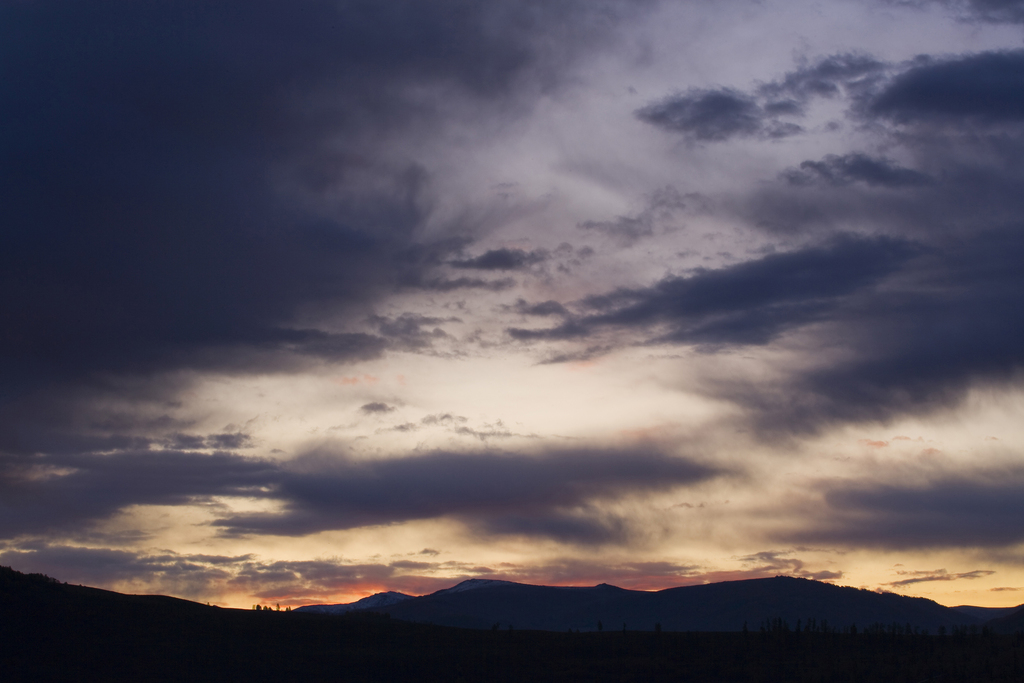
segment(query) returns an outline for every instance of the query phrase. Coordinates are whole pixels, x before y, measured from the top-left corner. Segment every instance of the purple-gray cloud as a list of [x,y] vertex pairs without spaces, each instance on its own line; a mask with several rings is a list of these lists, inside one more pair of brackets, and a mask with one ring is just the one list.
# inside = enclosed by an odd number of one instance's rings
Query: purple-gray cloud
[[900,240],[842,235],[826,244],[787,253],[779,253],[715,270],[700,269],[688,277],[669,277],[646,289],[622,289],[585,298],[578,307],[586,313],[570,318],[557,327],[537,329],[510,328],[511,337],[521,340],[586,338],[604,327],[645,329],[665,324],[669,329],[651,340],[679,343],[718,345],[766,344],[787,330],[839,315],[845,301],[860,290],[867,290],[895,271],[920,250],[916,245]]
[[0,536],[7,539],[51,534],[61,536],[90,530],[94,525],[133,505],[182,505],[207,501],[214,496],[266,497],[263,489],[281,479],[280,467],[273,462],[217,451],[210,454],[166,449],[44,456],[0,455],[0,511]]
[[830,185],[837,186],[860,182],[872,187],[902,188],[930,185],[936,181],[925,174],[902,167],[891,160],[883,158],[875,158],[859,153],[843,155],[828,155],[820,161],[805,161],[800,164],[799,169],[790,169],[782,175],[790,183],[796,185],[804,185],[820,182]]
[[[202,504],[218,496],[271,499],[283,504],[282,512],[251,514],[221,514],[212,525],[230,535],[259,534],[299,536],[329,529],[347,529],[425,519],[450,517],[489,533],[555,538],[572,544],[629,543],[635,530],[627,520],[604,511],[595,503],[645,491],[659,491],[725,476],[726,470],[649,450],[592,450],[552,450],[531,455],[509,452],[453,453],[440,452],[365,462],[334,453],[311,453],[287,464],[218,451],[211,453],[159,450],[44,456],[6,456],[0,460],[0,491],[3,495],[0,537],[89,535],[98,523],[132,506]],[[506,429],[472,430],[461,425],[456,416],[440,415],[424,417],[423,424],[451,424],[453,429],[483,440],[497,436],[510,436]]]
[[511,249],[503,248],[488,251],[475,257],[452,261],[450,265],[456,268],[463,269],[492,270],[504,271],[513,270],[522,270],[550,259],[550,254],[543,250],[526,251],[521,249]]
[[[373,336],[295,329],[296,312],[326,306],[336,314],[362,309],[398,287],[419,287],[439,291],[508,288],[511,280],[447,279],[431,272],[472,242],[473,234],[424,240],[419,231],[431,211],[431,172],[413,159],[384,158],[364,141],[392,141],[413,127],[430,131],[443,117],[415,94],[432,87],[508,117],[511,103],[559,80],[561,70],[609,33],[605,21],[639,12],[644,3],[563,1],[547,3],[457,1],[377,3],[364,0],[302,0],[301,9],[263,1],[186,7],[172,1],[84,4],[62,0],[7,4],[0,11],[0,55],[9,75],[0,86],[1,145],[9,167],[19,169],[0,189],[6,243],[0,254],[0,299],[6,330],[0,337],[0,373],[7,392],[29,390],[42,379],[77,379],[96,371],[144,372],[182,367],[267,369],[282,352],[338,360],[378,356],[387,345]],[[328,213],[315,205],[329,193],[334,207]]]
[[533,455],[500,452],[478,453],[433,453],[411,457],[364,462],[329,453],[310,454],[296,462],[296,466],[281,472],[273,496],[286,504],[282,513],[232,515],[213,523],[229,535],[250,534],[303,535],[329,529],[345,529],[449,516],[488,533],[556,538],[569,543],[597,544],[606,542],[627,543],[635,530],[628,521],[602,510],[596,503],[643,491],[658,491],[693,484],[724,475],[728,472],[654,450],[554,450]]
[[695,89],[671,96],[642,108],[635,113],[640,120],[671,132],[675,132],[698,141],[718,142],[734,138],[762,137],[767,138],[782,138],[804,132],[800,126],[791,122],[779,121],[774,115],[798,113],[798,107],[774,103],[762,107],[750,96],[730,88],[715,89]]
[[804,520],[800,529],[784,536],[791,542],[824,544],[835,547],[883,548],[893,550],[968,548],[992,549],[1017,545],[1024,540],[1024,532],[1018,522],[1024,512],[1024,469],[1011,467],[1004,469],[971,470],[945,473],[919,485],[865,482],[839,482],[822,484],[823,501],[820,512],[811,520]]
[[1024,120],[1024,50],[989,52],[943,60],[925,60],[924,64],[913,67],[895,77],[870,103],[868,111],[872,115],[890,119],[900,123],[944,121],[956,126],[975,121],[984,124]]

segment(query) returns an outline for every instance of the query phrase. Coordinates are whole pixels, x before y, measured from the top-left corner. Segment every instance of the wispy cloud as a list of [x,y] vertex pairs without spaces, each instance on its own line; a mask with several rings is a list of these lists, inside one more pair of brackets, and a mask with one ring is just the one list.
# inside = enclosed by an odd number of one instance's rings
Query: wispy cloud
[[896,571],[897,575],[907,577],[884,584],[893,587],[901,587],[921,583],[940,581],[942,582],[949,581],[978,579],[997,573],[992,570],[977,570],[952,574],[943,569],[927,571]]

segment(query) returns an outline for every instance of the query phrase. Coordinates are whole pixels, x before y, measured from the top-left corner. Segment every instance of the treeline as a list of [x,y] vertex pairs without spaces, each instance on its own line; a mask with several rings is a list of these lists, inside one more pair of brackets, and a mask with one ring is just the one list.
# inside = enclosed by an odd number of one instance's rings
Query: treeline
[[[839,627],[832,625],[826,620],[819,621],[815,619],[797,620],[795,628],[791,629],[788,620],[779,617],[762,621],[759,626],[761,634],[798,633],[848,634],[854,636],[859,633],[875,636],[893,636],[930,635],[929,630],[913,626],[909,622],[903,623],[892,622],[888,624],[876,622],[860,630],[855,623],[847,626]],[[996,634],[994,630],[986,625],[955,625],[948,629],[944,626],[938,626],[937,636],[951,635],[960,638],[981,636],[986,637]],[[743,632],[748,632],[747,625],[744,624]]]
[[269,611],[208,609],[192,614],[133,614],[114,608],[101,613],[71,613],[48,624],[5,614],[0,636],[4,649],[5,681],[86,680],[129,681],[229,681],[340,680],[360,682],[393,682],[433,680],[498,683],[517,681],[671,682],[718,682],[869,683],[874,681],[1017,682],[1024,680],[1024,638],[1020,635],[934,635],[861,632],[857,634],[786,630],[740,633],[668,633],[611,630],[600,633],[560,633],[520,630],[476,631],[409,623],[370,614],[336,617]]
[[0,566],[0,591],[12,590],[18,587],[37,586],[46,586],[60,584],[59,580],[40,573],[25,573],[19,572],[8,566]]
[[276,611],[274,607],[259,604],[255,604],[251,607],[253,611],[275,611],[279,612],[284,611],[289,612],[291,611],[291,607],[286,607],[283,611],[282,609],[279,603],[276,606]]

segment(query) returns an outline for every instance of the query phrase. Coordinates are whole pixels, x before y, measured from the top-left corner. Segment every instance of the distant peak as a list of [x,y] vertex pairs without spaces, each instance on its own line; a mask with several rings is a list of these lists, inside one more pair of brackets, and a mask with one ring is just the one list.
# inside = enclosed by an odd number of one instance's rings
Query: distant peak
[[329,605],[310,605],[299,607],[297,611],[315,612],[333,614],[342,614],[356,610],[369,610],[383,608],[396,604],[415,597],[395,591],[388,591],[371,595],[354,602]]

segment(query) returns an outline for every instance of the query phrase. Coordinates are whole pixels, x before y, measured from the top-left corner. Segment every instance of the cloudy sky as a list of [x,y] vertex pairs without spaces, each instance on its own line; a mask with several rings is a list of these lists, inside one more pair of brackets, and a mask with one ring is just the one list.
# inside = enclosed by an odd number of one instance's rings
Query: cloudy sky
[[474,577],[563,585],[611,584],[642,589],[785,574],[933,598],[945,604],[1014,605],[1024,602],[1024,6],[1020,0],[297,0],[150,1],[11,0],[0,4],[0,139],[5,167],[0,188],[0,564],[119,591],[164,593],[225,605],[345,602],[385,589],[422,594]]

